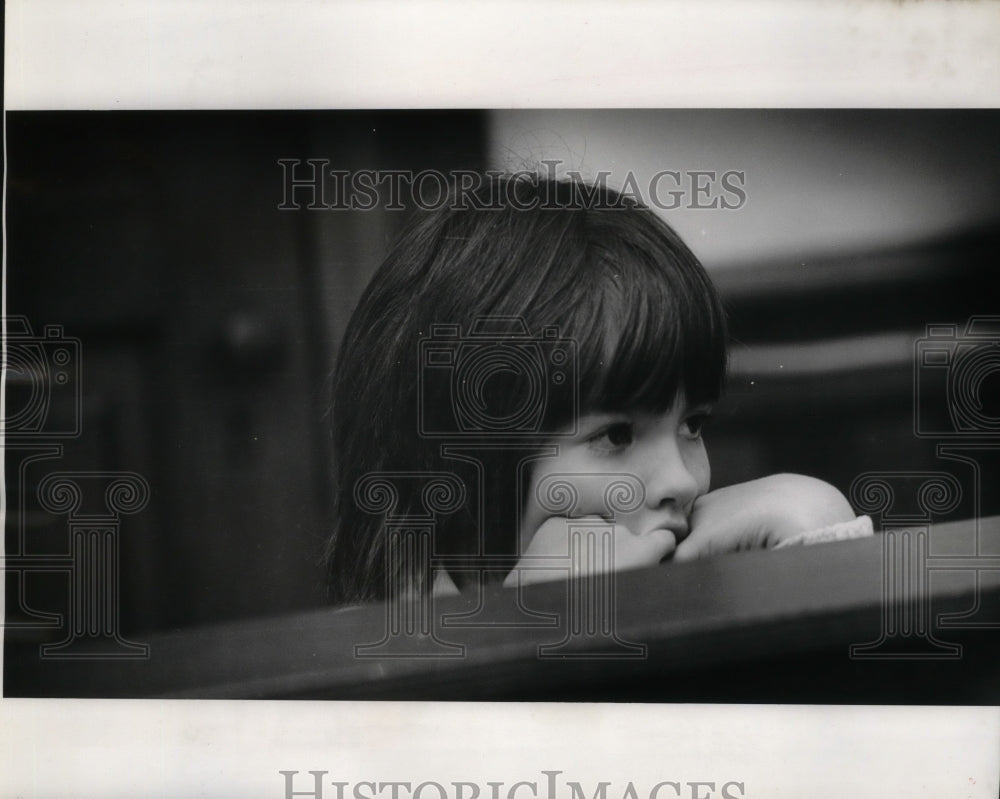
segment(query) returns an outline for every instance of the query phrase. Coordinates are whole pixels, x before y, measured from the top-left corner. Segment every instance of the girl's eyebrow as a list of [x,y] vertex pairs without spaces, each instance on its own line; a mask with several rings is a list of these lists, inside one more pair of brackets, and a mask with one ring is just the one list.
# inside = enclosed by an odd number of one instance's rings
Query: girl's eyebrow
[[625,419],[631,419],[634,414],[624,411],[619,412],[613,411],[593,411],[579,414],[577,418],[577,428],[586,424],[592,425],[618,421]]
[[622,420],[629,417],[625,414],[619,414],[608,412],[590,412],[579,414],[576,420],[576,430],[579,435],[587,435],[592,431],[602,427]]

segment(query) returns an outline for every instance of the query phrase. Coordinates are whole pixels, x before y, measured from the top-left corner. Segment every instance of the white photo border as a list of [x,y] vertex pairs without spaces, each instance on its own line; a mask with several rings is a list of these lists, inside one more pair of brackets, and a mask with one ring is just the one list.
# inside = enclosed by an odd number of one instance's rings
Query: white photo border
[[[181,109],[630,107],[996,107],[1000,102],[1000,4],[984,2],[823,2],[712,0],[698,3],[592,2],[342,0],[208,0],[201,2],[10,0],[5,18],[5,109]],[[543,769],[560,769],[586,784],[657,780],[743,782],[742,796],[818,796],[881,796],[890,791],[913,796],[949,795],[958,777],[969,796],[996,796],[1000,768],[1000,708],[540,705],[158,702],[5,699],[0,711],[0,796],[110,796],[177,795],[286,797],[281,770],[329,770],[328,780],[538,780]],[[424,749],[429,728],[439,748]]]

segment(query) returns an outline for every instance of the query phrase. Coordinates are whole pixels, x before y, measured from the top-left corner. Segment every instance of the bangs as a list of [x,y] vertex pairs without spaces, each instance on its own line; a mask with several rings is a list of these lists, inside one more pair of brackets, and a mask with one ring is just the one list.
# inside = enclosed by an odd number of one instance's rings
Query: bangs
[[716,290],[699,262],[668,227],[647,211],[639,242],[633,225],[628,239],[617,236],[598,237],[590,254],[591,262],[583,272],[575,294],[575,308],[566,320],[567,335],[578,343],[579,412],[639,412],[662,413],[671,409],[680,390],[689,406],[718,401],[724,389],[727,363],[727,336],[724,312]]

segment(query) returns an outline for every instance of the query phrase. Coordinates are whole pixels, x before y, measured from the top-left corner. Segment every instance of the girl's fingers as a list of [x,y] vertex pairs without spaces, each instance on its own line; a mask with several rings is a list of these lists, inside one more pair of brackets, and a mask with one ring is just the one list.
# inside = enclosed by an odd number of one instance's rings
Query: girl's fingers
[[710,531],[701,528],[695,530],[676,547],[673,556],[674,562],[681,562],[690,561],[713,554],[717,551],[721,551],[722,548],[718,546],[719,542],[717,536]]
[[573,524],[597,523],[600,530],[607,530],[608,521],[597,515],[577,518],[551,517],[544,522],[534,535],[519,565],[528,566],[535,570],[570,569],[573,576],[654,566],[674,552],[676,545],[674,534],[666,530],[657,530],[639,537],[623,524],[614,524],[612,533],[613,555],[607,549],[599,532],[594,546],[585,544],[574,559],[570,544],[570,531]]

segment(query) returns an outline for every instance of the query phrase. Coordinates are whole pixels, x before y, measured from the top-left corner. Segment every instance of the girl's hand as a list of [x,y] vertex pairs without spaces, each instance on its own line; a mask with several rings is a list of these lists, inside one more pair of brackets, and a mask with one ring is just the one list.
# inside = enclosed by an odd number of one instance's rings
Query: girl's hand
[[695,502],[691,519],[691,534],[679,544],[674,555],[674,561],[684,561],[718,553],[757,548],[769,548],[796,535],[854,519],[855,515],[845,497],[833,486],[818,479],[794,474],[778,474],[708,492]]
[[599,516],[587,516],[580,518],[549,517],[536,531],[517,566],[505,579],[504,586],[522,585],[580,577],[584,575],[641,568],[655,565],[675,551],[676,543],[675,535],[667,530],[655,530],[647,535],[639,536],[620,523],[613,524],[613,563],[602,545],[603,536],[597,534],[597,547],[593,551],[584,543],[584,556],[581,563],[572,563],[570,559],[570,525],[593,523],[605,528],[610,523]]

